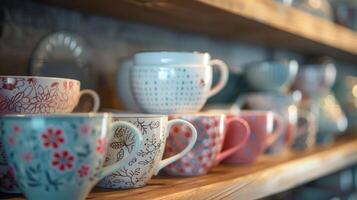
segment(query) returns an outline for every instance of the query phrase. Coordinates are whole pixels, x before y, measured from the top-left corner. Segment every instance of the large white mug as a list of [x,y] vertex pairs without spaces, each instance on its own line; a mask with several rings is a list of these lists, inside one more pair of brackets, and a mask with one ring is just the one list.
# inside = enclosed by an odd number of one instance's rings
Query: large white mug
[[[134,66],[131,67],[130,74],[131,89],[137,105],[145,112],[152,113],[172,114],[173,113],[190,113],[199,111],[210,97],[218,93],[225,85],[228,79],[228,68],[224,62],[220,60],[211,60],[209,53],[185,52],[142,52],[134,55]],[[214,66],[220,70],[220,79],[216,85],[211,88],[213,75],[212,68]]]

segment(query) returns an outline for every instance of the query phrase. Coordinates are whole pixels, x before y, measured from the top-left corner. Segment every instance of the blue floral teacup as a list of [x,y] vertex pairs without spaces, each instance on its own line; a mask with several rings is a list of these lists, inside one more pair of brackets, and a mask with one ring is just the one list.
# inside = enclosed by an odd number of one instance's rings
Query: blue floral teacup
[[[8,161],[15,174],[16,180],[27,199],[49,199],[53,200],[60,199],[64,199],[68,200],[75,199],[85,199],[93,186],[102,178],[118,169],[129,162],[135,155],[142,141],[142,137],[140,131],[134,126],[128,122],[120,121],[111,123],[111,114],[102,113],[104,114],[68,114],[32,115],[8,115],[0,116],[0,129],[5,152]],[[119,162],[109,166],[103,167],[106,151],[113,134],[112,128],[118,127],[124,127],[129,130],[132,134],[134,144],[132,152]]]

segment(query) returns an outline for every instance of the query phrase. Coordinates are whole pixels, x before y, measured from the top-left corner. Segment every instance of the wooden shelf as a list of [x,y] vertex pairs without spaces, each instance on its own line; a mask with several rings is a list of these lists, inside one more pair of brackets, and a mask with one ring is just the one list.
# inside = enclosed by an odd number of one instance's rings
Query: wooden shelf
[[270,0],[182,0],[178,1],[166,0],[80,0],[73,1],[53,0],[36,0],[44,3],[82,11],[93,14],[110,16],[168,27],[180,30],[205,34],[222,37],[228,39],[235,39],[265,45],[271,47],[285,48],[306,54],[325,55],[348,61],[357,63],[357,33],[346,28],[301,11]]
[[[314,149],[309,152],[287,152],[281,155],[261,157],[256,164],[248,165],[242,165],[238,166],[230,165],[220,165],[207,175],[196,177],[186,178],[164,177],[158,177],[150,181],[149,185],[143,188],[128,190],[112,190],[96,189],[90,194],[89,199],[118,200],[125,199],[136,200],[163,199],[168,200],[172,199],[179,200],[186,200],[193,199],[197,200],[218,199],[256,199],[271,195],[297,186],[310,181],[357,163],[357,137],[346,137],[340,139],[332,146],[328,148],[318,148]],[[11,197],[17,199],[22,199],[17,197]]]

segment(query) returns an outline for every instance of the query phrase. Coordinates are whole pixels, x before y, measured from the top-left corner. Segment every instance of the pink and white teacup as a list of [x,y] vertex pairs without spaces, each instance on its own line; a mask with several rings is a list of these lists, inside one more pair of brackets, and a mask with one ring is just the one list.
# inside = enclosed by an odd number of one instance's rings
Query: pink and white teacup
[[98,95],[95,91],[86,89],[80,91],[80,81],[72,79],[49,77],[27,76],[0,76],[0,114],[39,114],[62,113],[70,113],[77,105],[81,96],[84,94],[90,95],[94,101],[92,111],[96,112],[99,108],[100,100]]
[[[198,136],[197,137],[196,143],[189,153],[180,159],[164,168],[164,172],[170,175],[179,176],[194,176],[206,174],[211,169],[224,159],[240,149],[247,140],[249,136],[250,130],[246,121],[238,117],[226,118],[224,114],[200,114],[194,115],[180,115],[170,116],[173,118],[178,118],[186,120],[193,124],[197,131]],[[180,125],[176,125],[171,129],[171,133],[167,141],[164,157],[168,157],[177,153],[187,146],[187,138],[191,137],[187,127]],[[227,132],[234,134],[237,139],[235,140],[234,145],[230,148],[221,152],[224,141],[225,135]]]
[[[283,124],[281,117],[273,112],[269,111],[244,111],[238,114],[243,119],[249,124],[251,132],[249,138],[246,143],[244,143],[242,147],[229,156],[224,160],[224,163],[238,164],[249,163],[253,163],[257,159],[259,155],[263,154],[265,150],[269,147],[279,138]],[[223,150],[230,149],[234,145],[234,141],[238,139],[235,133],[227,132],[226,138],[224,143]],[[228,117],[237,116],[235,115],[228,115]]]

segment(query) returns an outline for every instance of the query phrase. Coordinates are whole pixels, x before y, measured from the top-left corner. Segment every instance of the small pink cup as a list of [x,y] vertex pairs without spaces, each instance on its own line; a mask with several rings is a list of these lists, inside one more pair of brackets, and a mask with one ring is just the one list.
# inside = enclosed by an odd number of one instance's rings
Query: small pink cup
[[[257,158],[261,154],[278,139],[281,133],[281,129],[283,124],[282,120],[280,116],[272,112],[268,111],[244,111],[237,115],[246,121],[249,125],[251,131],[247,142],[243,144],[243,146],[225,159],[224,163],[236,164],[249,163],[253,163]],[[235,141],[239,140],[234,132],[229,132],[228,130],[226,137],[223,148],[223,152],[235,146]],[[229,118],[238,116],[232,114],[227,116]]]
[[[225,118],[225,115],[221,114],[199,114],[197,115],[179,115],[171,116],[171,118],[178,118],[186,120],[192,124],[197,129],[197,138],[196,143],[189,153],[180,159],[164,168],[164,172],[170,175],[179,176],[194,176],[206,174],[210,169],[241,148],[248,138],[250,131],[249,127],[246,121],[236,116],[229,118]],[[190,132],[185,126],[177,125],[171,129],[171,133],[168,138],[166,145],[164,157],[169,157],[176,154],[184,149],[187,145],[187,137],[191,137]],[[231,147],[221,152],[226,132],[234,134],[236,139]]]

